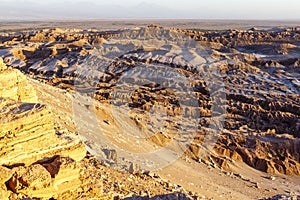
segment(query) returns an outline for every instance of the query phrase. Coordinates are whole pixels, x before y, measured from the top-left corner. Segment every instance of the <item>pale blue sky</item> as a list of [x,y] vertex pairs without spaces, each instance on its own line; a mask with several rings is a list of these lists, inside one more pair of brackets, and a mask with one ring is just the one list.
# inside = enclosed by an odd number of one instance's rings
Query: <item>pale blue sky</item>
[[16,18],[23,19],[33,19],[37,18],[44,19],[62,19],[69,18],[73,19],[92,18],[167,18],[183,18],[206,19],[272,19],[276,20],[281,19],[300,19],[300,0],[253,0],[249,1],[237,0],[105,0],[29,0],[0,0],[0,19],[12,19]]

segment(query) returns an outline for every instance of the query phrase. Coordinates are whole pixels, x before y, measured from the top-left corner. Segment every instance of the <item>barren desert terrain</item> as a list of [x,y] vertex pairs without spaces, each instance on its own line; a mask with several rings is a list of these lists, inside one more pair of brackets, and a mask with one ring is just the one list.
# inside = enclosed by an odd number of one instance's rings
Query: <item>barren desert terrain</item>
[[117,21],[61,22],[1,22],[0,37],[0,199],[292,199],[300,199],[300,32],[300,24],[296,21],[279,22],[271,21],[185,21],[155,20],[151,22],[139,20]]

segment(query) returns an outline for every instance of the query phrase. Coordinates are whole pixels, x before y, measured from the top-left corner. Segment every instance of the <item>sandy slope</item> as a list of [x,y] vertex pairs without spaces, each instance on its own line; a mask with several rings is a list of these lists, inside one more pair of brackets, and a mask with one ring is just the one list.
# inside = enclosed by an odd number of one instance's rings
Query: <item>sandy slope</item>
[[[277,194],[281,194],[300,195],[300,177],[284,176],[286,175],[275,176],[275,180],[271,180],[269,175],[251,168],[243,163],[232,163],[231,168],[234,173],[227,172],[202,163],[198,163],[188,158],[181,158],[167,167],[158,171],[158,174],[165,179],[170,181],[175,184],[181,185],[188,190],[189,190],[199,193],[208,198],[219,199],[256,199],[273,196]],[[76,132],[76,127],[74,123],[72,105],[72,94],[39,82],[35,80],[31,80],[32,83],[37,91],[37,94],[41,103],[49,105],[49,107],[56,116],[56,123],[60,130],[68,129],[68,130]],[[115,130],[111,129],[110,133],[114,133]],[[85,120],[84,116],[81,120]]]

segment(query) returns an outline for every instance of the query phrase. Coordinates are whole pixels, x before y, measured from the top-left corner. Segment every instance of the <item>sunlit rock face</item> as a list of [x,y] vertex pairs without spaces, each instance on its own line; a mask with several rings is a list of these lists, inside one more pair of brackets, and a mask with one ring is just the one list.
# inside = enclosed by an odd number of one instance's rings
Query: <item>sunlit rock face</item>
[[9,68],[4,64],[2,58],[0,58],[0,96],[4,98],[8,98],[12,99],[16,101],[31,103],[37,103],[37,96],[36,96],[34,88],[27,82],[26,77],[20,71],[15,69]]
[[[33,163],[38,162],[43,163],[52,158],[59,155],[66,156],[75,163],[83,159],[87,153],[79,138],[72,136],[58,137],[54,128],[53,115],[46,105],[39,104],[36,92],[33,87],[27,80],[26,76],[22,74],[19,70],[6,67],[1,58],[0,63],[0,83],[1,87],[0,92],[0,144],[1,148],[0,152],[1,180],[0,184],[2,192],[1,199],[13,198],[10,191],[5,190],[5,182],[14,193],[22,193],[32,197],[46,198],[50,198],[57,194],[60,186],[62,191],[67,191],[78,187],[79,175],[79,167],[76,172],[75,167],[69,169],[70,172],[64,174],[74,174],[73,178],[78,180],[68,180],[70,185],[62,185],[60,178],[52,180],[50,174],[44,166]],[[55,183],[55,188],[53,185],[53,180]]]

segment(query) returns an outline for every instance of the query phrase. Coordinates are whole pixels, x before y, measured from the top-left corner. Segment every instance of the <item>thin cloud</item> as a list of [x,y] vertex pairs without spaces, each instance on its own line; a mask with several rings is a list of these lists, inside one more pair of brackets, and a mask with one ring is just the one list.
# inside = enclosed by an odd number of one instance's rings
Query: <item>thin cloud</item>
[[121,1],[117,0],[106,1],[80,0],[45,0],[41,1],[35,0],[0,0],[0,19],[66,19],[79,19],[96,18],[100,19],[113,18],[183,18],[206,19],[300,19],[297,9],[300,5],[299,1],[295,0],[287,0],[284,2],[280,0],[259,0],[245,1],[229,0],[225,2],[221,0],[201,1],[203,0],[175,0],[171,1],[163,0],[125,0]]

